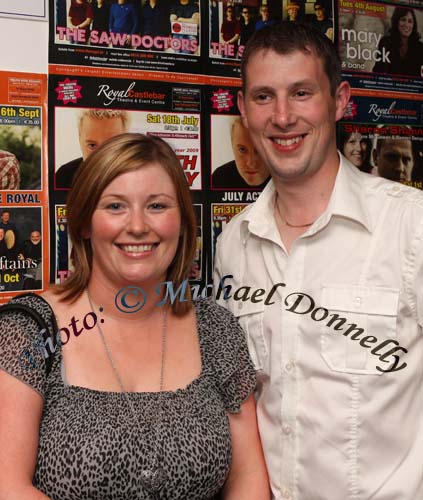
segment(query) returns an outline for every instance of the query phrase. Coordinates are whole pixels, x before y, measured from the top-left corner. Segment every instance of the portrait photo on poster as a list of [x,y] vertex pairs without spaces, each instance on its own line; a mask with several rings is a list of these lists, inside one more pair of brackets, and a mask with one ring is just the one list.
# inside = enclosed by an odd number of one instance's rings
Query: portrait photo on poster
[[267,167],[258,155],[253,145],[248,130],[244,127],[240,115],[211,115],[211,188],[224,190],[237,189],[261,190],[267,183],[270,177]]

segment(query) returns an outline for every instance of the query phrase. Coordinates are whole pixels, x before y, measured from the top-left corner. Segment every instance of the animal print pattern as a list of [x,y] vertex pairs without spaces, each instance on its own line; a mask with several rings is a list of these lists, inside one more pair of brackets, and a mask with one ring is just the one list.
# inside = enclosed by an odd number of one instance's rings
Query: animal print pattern
[[[157,422],[158,393],[128,393],[139,419],[139,427],[135,426],[127,401],[122,393],[100,391],[64,384],[61,375],[61,347],[56,348],[51,371],[47,377],[42,364],[37,364],[37,368],[25,371],[18,362],[16,355],[26,347],[37,330],[35,321],[15,311],[0,315],[0,367],[38,391],[44,397],[44,409],[41,424],[37,462],[33,484],[53,500],[203,500],[212,499],[222,487],[229,471],[231,460],[231,440],[227,412],[239,412],[241,404],[255,388],[255,372],[249,357],[243,331],[230,313],[209,299],[194,302],[197,320],[202,362],[202,374],[183,389],[163,392],[161,400],[162,415],[160,427]],[[159,452],[159,463],[164,468],[167,478],[164,488],[155,496],[148,492],[139,481],[141,471],[151,469],[156,441]],[[33,296],[30,301],[32,306],[48,320],[51,309],[41,297]]]

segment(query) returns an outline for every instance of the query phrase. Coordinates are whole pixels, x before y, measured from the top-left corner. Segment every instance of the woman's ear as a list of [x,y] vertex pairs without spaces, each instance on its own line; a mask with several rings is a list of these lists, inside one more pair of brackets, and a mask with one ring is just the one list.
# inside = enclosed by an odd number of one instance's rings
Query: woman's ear
[[91,228],[84,228],[82,231],[82,235],[83,239],[90,239],[91,237]]

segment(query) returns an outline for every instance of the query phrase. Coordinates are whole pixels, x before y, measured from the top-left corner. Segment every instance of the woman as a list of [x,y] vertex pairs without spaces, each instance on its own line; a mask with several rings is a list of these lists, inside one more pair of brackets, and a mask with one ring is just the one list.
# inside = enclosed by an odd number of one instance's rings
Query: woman
[[350,162],[364,172],[370,173],[372,168],[370,164],[371,145],[369,139],[366,139],[362,134],[353,132],[341,132],[341,151]]
[[423,66],[423,44],[419,41],[420,37],[417,28],[417,20],[413,9],[406,7],[396,7],[392,16],[389,35],[381,39],[378,48],[382,55],[385,54],[373,67],[373,72],[410,75],[415,76],[423,76],[422,70]]
[[196,221],[185,177],[173,150],[160,139],[136,134],[124,134],[108,140],[91,155],[78,172],[68,199],[68,226],[73,245],[74,273],[64,284],[31,301],[47,318],[51,306],[61,328],[63,347],[57,346],[50,367],[40,366],[25,371],[13,356],[27,343],[28,329],[16,327],[22,322],[14,310],[0,316],[0,393],[2,408],[0,419],[0,498],[69,500],[211,499],[224,484],[223,499],[269,500],[267,479],[257,430],[252,392],[255,382],[242,331],[233,317],[208,299],[197,301],[167,300],[168,281],[177,290],[186,283],[195,249]]

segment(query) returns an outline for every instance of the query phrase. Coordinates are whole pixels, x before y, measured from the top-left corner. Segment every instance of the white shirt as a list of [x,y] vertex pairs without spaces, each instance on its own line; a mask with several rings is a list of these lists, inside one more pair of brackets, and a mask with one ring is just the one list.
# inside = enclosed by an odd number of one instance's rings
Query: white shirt
[[303,235],[293,243],[289,255],[282,242],[273,215],[275,191],[273,182],[269,182],[257,201],[234,218],[221,235],[216,252],[215,294],[224,275],[233,275],[221,284],[233,286],[225,292],[232,296],[225,301],[223,290],[218,301],[234,313],[245,330],[251,355],[258,374],[257,405],[259,427],[274,498],[279,500],[423,500],[423,194],[417,190],[360,172],[341,156],[340,167],[327,209]]

